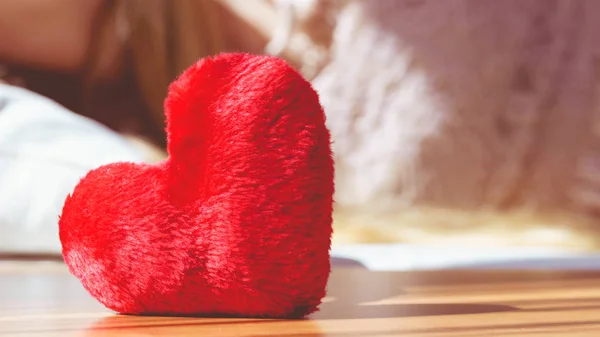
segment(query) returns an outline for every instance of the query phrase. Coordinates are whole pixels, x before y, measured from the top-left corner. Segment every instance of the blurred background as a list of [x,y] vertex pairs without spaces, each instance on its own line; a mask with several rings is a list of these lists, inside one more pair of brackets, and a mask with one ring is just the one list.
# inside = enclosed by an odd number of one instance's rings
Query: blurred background
[[[24,0],[0,2],[0,95],[0,252],[59,254],[56,221],[64,198],[84,172],[103,163],[120,160],[155,162],[166,156],[162,104],[169,82],[199,58],[233,50],[276,55],[287,60],[312,82],[321,99],[333,137],[336,166],[336,197],[334,246],[341,256],[351,256],[362,247],[382,245],[429,247],[459,247],[468,261],[485,249],[534,256],[591,253],[600,248],[600,34],[600,2],[593,0],[217,0]],[[374,259],[390,254],[379,252]]]

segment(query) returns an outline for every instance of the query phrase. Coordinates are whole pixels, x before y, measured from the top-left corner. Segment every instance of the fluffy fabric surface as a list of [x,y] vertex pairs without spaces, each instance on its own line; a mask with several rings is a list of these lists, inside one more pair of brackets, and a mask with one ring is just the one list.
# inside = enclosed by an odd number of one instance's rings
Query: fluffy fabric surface
[[[383,241],[480,245],[537,245],[600,249],[600,131],[600,33],[600,2],[595,0],[567,1],[520,0],[458,0],[436,1],[414,0],[278,0],[293,4],[298,13],[297,36],[308,35],[314,40],[311,54],[319,49],[320,36],[331,34],[331,43],[324,68],[311,80],[327,113],[327,123],[332,135],[336,167],[336,185],[335,242]],[[335,17],[332,31],[313,31],[318,25],[306,23],[327,15],[330,10]],[[302,9],[308,2],[323,8],[307,19]]]
[[124,163],[109,164],[89,172],[66,199],[59,225],[64,258],[71,271],[91,294],[107,307],[120,313],[175,315],[218,315],[256,317],[302,317],[316,310],[325,294],[329,274],[334,171],[329,134],[317,94],[306,80],[279,58],[234,53],[201,60],[186,71],[171,85],[165,104],[167,122],[169,158],[155,165]]

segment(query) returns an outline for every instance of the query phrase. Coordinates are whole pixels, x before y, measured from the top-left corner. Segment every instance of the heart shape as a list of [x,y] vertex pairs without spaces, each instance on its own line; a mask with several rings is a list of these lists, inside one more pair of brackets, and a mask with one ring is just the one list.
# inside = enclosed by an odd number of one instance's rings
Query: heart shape
[[158,164],[113,163],[90,171],[79,183],[65,201],[59,223],[59,230],[65,262],[89,293],[110,309],[125,314],[238,316],[255,317],[300,317],[316,311],[324,296],[329,275],[334,172],[329,133],[317,94],[306,80],[283,60],[276,57],[231,53],[201,60],[189,68],[171,84],[165,103],[169,158]]

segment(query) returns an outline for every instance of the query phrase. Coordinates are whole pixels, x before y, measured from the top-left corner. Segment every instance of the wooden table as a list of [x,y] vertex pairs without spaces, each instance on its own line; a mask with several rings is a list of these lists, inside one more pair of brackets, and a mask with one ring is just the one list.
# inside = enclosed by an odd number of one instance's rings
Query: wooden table
[[22,262],[18,264],[0,264],[0,336],[62,336],[229,336],[233,337],[260,336],[304,337],[447,336],[465,337],[500,336],[572,337],[579,336],[600,336],[600,272],[449,271],[408,273],[394,272],[370,272],[357,268],[336,269],[332,274],[329,295],[320,312],[306,320],[218,319],[122,316],[111,313],[89,297],[76,280],[68,274],[62,265]]

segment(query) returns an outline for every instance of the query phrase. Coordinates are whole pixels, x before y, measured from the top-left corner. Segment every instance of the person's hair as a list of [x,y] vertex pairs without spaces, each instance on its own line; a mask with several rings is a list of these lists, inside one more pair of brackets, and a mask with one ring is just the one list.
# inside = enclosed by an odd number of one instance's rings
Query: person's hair
[[[103,4],[93,25],[92,37],[93,45],[89,50],[84,68],[87,93],[98,94],[97,88],[106,67],[104,63],[123,64],[123,76],[127,77],[127,84],[120,86],[126,90],[135,87],[145,108],[138,118],[143,123],[154,125],[154,141],[164,139],[163,101],[169,84],[185,69],[200,58],[228,51],[242,51],[254,53],[264,53],[273,30],[286,29],[273,24],[279,14],[272,2],[253,1],[260,16],[248,12],[244,6],[237,8],[235,3],[215,0],[103,0]],[[310,78],[321,66],[322,57],[313,65],[315,50],[327,49],[332,28],[327,17],[331,11],[328,6],[337,2],[328,1],[323,3],[319,0],[310,15],[303,17],[298,27],[301,32],[308,35],[313,42],[296,44],[285,42],[290,46],[295,45],[280,55]],[[109,101],[114,104],[116,98],[88,98],[84,91],[84,105],[87,101],[88,110],[99,109],[100,113],[90,113],[98,118],[106,118],[102,105]]]
[[223,40],[215,10],[216,3],[212,1],[182,0],[105,0],[93,25],[92,38],[92,46],[89,50],[84,67],[85,71],[85,86],[88,92],[93,92],[93,88],[102,76],[103,66],[100,62],[108,56],[102,50],[106,44],[119,43],[118,47],[113,55],[108,55],[110,62],[117,62],[125,65],[129,70],[153,122],[162,129],[164,122],[162,105],[169,83],[187,67],[199,58],[223,51]]

